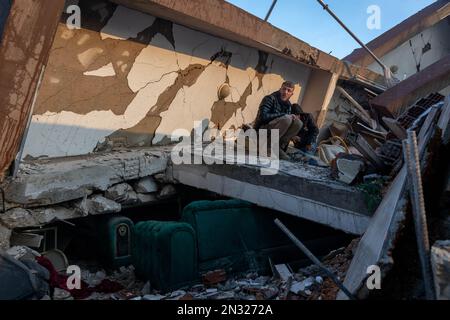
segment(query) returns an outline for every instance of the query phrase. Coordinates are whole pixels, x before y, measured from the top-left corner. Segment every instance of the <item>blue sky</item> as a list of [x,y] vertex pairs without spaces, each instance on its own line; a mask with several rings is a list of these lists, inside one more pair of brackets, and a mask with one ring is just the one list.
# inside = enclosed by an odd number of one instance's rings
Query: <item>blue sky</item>
[[[351,53],[358,45],[319,4],[316,0],[279,0],[269,20],[271,24],[320,49],[337,57],[342,58]],[[366,43],[375,38],[423,8],[433,3],[435,0],[324,0],[330,7],[361,40]],[[272,0],[226,0],[231,3],[263,19],[271,5]],[[369,17],[367,10],[370,5],[378,5],[381,11],[381,29],[371,30],[367,28],[367,21]]]

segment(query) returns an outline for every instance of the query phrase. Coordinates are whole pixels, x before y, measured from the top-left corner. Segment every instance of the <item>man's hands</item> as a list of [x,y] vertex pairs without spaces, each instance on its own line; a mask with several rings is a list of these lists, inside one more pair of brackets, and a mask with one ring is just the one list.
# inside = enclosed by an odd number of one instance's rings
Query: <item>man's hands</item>
[[299,138],[301,137],[295,136],[292,138],[292,142],[296,144],[300,143],[301,139]]

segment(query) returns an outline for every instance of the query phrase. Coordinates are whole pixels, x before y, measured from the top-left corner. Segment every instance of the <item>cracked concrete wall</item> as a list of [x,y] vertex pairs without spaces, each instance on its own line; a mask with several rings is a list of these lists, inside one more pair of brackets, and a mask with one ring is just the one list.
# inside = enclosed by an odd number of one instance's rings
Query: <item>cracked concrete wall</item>
[[[223,130],[240,126],[254,121],[262,97],[278,89],[283,81],[290,80],[296,84],[296,91],[292,101],[301,102],[310,73],[310,68],[233,42],[203,33],[133,10],[102,0],[88,1],[82,0],[77,2],[81,9],[81,30],[69,30],[65,23],[68,16],[63,14],[51,52],[25,146],[24,155],[53,157],[85,154],[101,149],[105,143],[118,143],[132,148],[166,143],[172,132],[177,129],[192,130],[195,121],[210,120],[210,126]],[[231,94],[221,101],[218,97],[218,88],[225,82],[231,87]]]
[[0,181],[2,181],[7,172],[18,153],[33,105],[35,95],[53,40],[61,11],[64,5],[63,0],[44,0],[40,1],[24,0],[22,1],[14,1],[7,19],[0,44],[0,170]]
[[[400,80],[404,80],[417,73],[441,59],[450,53],[450,44],[448,40],[450,37],[450,16],[431,27],[416,35],[393,50],[384,55],[381,59],[387,67],[397,66],[398,70],[394,75]],[[368,66],[369,69],[382,74],[383,72],[380,66],[375,61]]]

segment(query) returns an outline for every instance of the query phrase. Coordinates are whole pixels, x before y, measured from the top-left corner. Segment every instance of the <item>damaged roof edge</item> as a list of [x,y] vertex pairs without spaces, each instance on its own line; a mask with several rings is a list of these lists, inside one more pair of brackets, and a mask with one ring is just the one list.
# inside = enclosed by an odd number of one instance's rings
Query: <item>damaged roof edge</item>
[[380,108],[386,113],[390,113],[395,115],[402,111],[404,107],[408,106],[416,100],[432,92],[437,92],[450,86],[450,53],[448,55],[428,67],[396,85],[375,98],[371,102],[374,107]]
[[[438,0],[427,7],[408,18],[392,28],[370,42],[366,45],[379,57],[382,57],[389,52],[414,36],[436,24],[450,15],[450,4],[448,0]],[[343,60],[363,66],[367,66],[374,62],[374,59],[368,54],[366,50],[360,48],[353,51],[350,55],[346,56]]]
[[337,58],[309,45],[286,32],[277,28],[257,17],[223,0],[180,0],[176,1],[166,0],[110,0],[115,3],[169,20],[193,29],[249,46],[290,60],[333,73],[339,74],[342,79],[360,82],[382,90],[386,89],[384,77],[376,72],[357,66],[345,63]]

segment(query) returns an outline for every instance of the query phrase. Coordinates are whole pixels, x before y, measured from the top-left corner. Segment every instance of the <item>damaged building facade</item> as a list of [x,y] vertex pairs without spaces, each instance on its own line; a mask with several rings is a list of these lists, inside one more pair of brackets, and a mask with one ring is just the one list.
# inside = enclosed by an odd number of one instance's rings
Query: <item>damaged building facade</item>
[[[72,225],[73,221],[119,214],[129,210],[167,203],[177,205],[187,189],[202,195],[200,190],[221,199],[237,199],[245,202],[220,202],[219,206],[242,210],[250,217],[257,211],[250,204],[271,212],[262,221],[276,212],[306,223],[314,223],[324,238],[335,239],[328,229],[340,232],[351,238],[361,237],[359,248],[356,243],[323,259],[342,277],[350,270],[344,284],[356,295],[367,297],[361,288],[368,265],[382,263],[394,248],[393,241],[405,219],[407,196],[405,185],[407,168],[403,167],[401,149],[396,148],[419,115],[402,127],[401,116],[417,102],[434,94],[420,110],[432,113],[417,132],[422,153],[429,153],[429,141],[448,131],[448,99],[450,82],[448,37],[450,7],[446,1],[438,1],[394,28],[368,45],[394,73],[398,81],[394,87],[385,79],[377,64],[361,48],[341,61],[224,1],[114,0],[29,1],[0,2],[2,6],[11,5],[8,17],[0,16],[0,36],[3,25],[3,36],[0,51],[1,134],[2,158],[0,162],[1,178],[0,249],[27,243],[26,232],[55,224]],[[342,160],[342,173],[337,160],[333,175],[322,157],[309,157],[297,162],[281,161],[278,174],[268,177],[260,176],[260,165],[177,165],[171,161],[172,135],[181,129],[191,134],[198,123],[225,134],[242,128],[255,120],[261,99],[279,89],[284,81],[292,81],[296,89],[291,101],[301,104],[304,111],[311,114],[321,131],[319,141],[337,137],[343,141],[347,152],[359,157],[357,170],[352,158]],[[203,284],[213,285],[224,281],[222,274],[210,266],[221,255],[206,248],[209,234],[193,221],[197,211],[220,210],[214,203],[201,208],[186,206],[180,223],[190,223],[195,232],[185,225],[178,225],[185,239],[193,238],[192,254],[200,258],[192,262],[192,273],[203,272]],[[303,278],[292,274],[281,282],[279,290],[264,280],[257,294],[249,284],[241,284],[247,297],[252,295],[268,299],[290,294],[305,295],[305,286],[323,286],[323,278],[306,270]],[[364,168],[371,167],[373,176],[389,180],[383,191],[376,190],[376,195],[354,184]],[[333,298],[348,299],[328,278],[324,284],[333,286]],[[142,266],[150,263],[143,258],[137,264],[137,274],[148,276]],[[207,291],[196,294],[203,299],[219,293]],[[136,233],[145,234],[147,226],[136,224]],[[219,294],[223,299],[234,298],[230,291]],[[390,261],[382,266],[387,272],[393,266]],[[25,13],[33,17],[25,22],[20,19]],[[248,219],[264,230],[263,224]],[[184,253],[189,261],[189,246]],[[241,233],[253,233],[243,227]],[[163,281],[157,285],[169,289]],[[400,124],[400,131],[390,132]],[[409,55],[414,59],[398,59]]]

